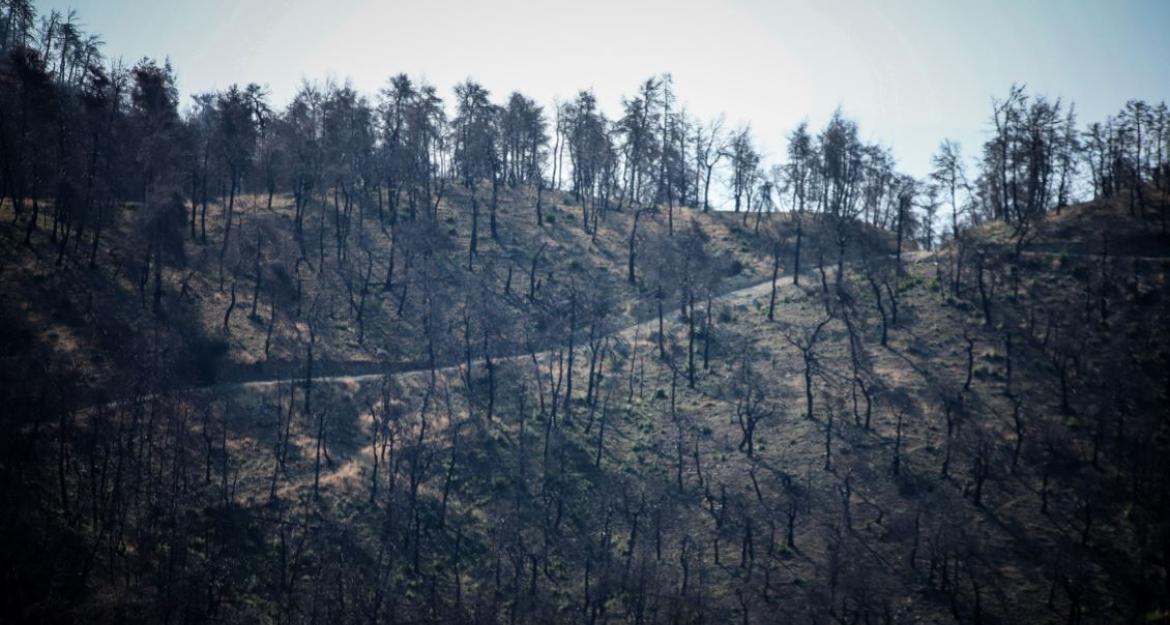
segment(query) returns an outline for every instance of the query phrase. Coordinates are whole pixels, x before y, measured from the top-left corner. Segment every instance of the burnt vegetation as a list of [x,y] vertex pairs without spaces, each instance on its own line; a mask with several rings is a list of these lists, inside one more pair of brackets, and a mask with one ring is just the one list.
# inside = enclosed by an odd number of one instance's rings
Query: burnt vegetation
[[1169,341],[1170,114],[1165,105],[1131,101],[1113,118],[1081,126],[1071,104],[1013,87],[988,110],[990,137],[973,160],[946,140],[924,180],[897,172],[890,149],[861,141],[857,125],[839,110],[822,129],[794,128],[775,166],[754,147],[752,129],[688,117],[667,74],[645,80],[610,119],[588,90],[548,108],[517,92],[501,98],[470,79],[448,93],[401,74],[371,95],[339,83],[307,83],[282,107],[255,83],[180,100],[169,63],[110,63],[74,14],[39,14],[28,0],[0,0],[0,584],[0,622],[219,623],[681,623],[1136,622],[1164,620],[1170,607]]

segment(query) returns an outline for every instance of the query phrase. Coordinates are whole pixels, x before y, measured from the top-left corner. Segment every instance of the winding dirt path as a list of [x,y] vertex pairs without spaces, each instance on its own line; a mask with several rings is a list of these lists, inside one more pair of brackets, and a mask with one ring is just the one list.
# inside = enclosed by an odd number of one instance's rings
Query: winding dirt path
[[[392,379],[404,380],[431,374],[431,369],[408,363],[387,366],[376,362],[348,363],[332,363],[325,361],[314,365],[332,372],[312,377],[313,384],[360,384],[376,381],[388,376]],[[288,365],[294,373],[283,375],[271,373],[260,379],[221,382],[208,385],[190,387],[190,391],[196,394],[239,391],[262,391],[291,381],[303,383],[303,365]],[[770,297],[771,278],[713,297],[712,302],[727,305],[751,304],[754,299]],[[645,340],[657,329],[657,315],[617,329],[606,337]],[[798,287],[792,286],[790,274],[779,276],[777,280],[778,297],[793,293]],[[533,359],[533,353],[525,353],[494,357],[495,363],[514,362]],[[136,402],[154,400],[155,396],[147,395],[128,400],[115,400],[104,404],[108,409]],[[664,314],[665,324],[673,326],[677,323],[682,308],[674,308]],[[564,345],[535,352],[535,358],[542,363]],[[461,364],[439,366],[435,370],[436,376],[457,372]],[[486,362],[482,357],[471,361],[477,365]],[[352,367],[351,371],[344,371],[347,365]],[[382,368],[372,373],[370,368]]]
[[[327,383],[349,384],[376,381],[388,375],[394,379],[431,374],[429,368],[413,368],[396,370],[392,367],[385,371],[373,373],[366,372],[338,373],[313,377],[313,384]],[[751,304],[754,299],[770,297],[771,280],[767,279],[739,289],[734,290],[712,298],[712,302],[727,305]],[[286,376],[240,382],[228,382],[199,387],[199,390],[262,390],[297,379]],[[657,316],[620,328],[606,335],[611,338],[622,338],[631,339],[636,336],[643,340],[657,329]],[[777,281],[778,298],[797,289],[791,283],[791,275],[781,275]],[[530,360],[533,354],[525,353],[493,357],[496,363]],[[675,325],[681,313],[681,308],[674,308],[664,314],[665,325]],[[561,346],[535,352],[535,357],[541,361],[566,346]],[[436,367],[437,375],[457,371],[461,364]],[[471,361],[477,365],[484,363],[483,357]]]

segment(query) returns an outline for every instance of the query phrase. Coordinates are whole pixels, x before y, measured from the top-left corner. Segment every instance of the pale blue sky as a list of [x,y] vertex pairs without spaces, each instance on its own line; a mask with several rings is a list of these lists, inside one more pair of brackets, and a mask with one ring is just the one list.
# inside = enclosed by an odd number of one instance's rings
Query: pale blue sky
[[570,98],[581,88],[593,87],[608,115],[617,115],[619,101],[649,75],[668,71],[674,74],[677,93],[690,111],[707,117],[724,111],[730,124],[751,122],[764,150],[775,160],[782,157],[785,133],[805,117],[817,128],[838,105],[860,122],[865,138],[892,146],[904,170],[920,176],[929,169],[929,157],[943,138],[958,139],[971,157],[984,139],[991,97],[1003,95],[1014,81],[1028,84],[1033,91],[1075,100],[1082,121],[1101,119],[1131,99],[1170,100],[1170,0],[1041,0],[785,1],[598,0],[587,2],[436,0],[393,2],[274,0],[247,2],[236,0],[41,0],[40,9],[75,7],[88,29],[105,36],[107,53],[132,61],[144,55],[172,58],[184,94],[253,81],[268,85],[277,104],[283,105],[303,78],[349,78],[357,88],[372,96],[391,74],[402,72],[427,78],[448,99],[455,83],[470,76],[484,84],[499,101],[516,89],[550,105],[554,97]]

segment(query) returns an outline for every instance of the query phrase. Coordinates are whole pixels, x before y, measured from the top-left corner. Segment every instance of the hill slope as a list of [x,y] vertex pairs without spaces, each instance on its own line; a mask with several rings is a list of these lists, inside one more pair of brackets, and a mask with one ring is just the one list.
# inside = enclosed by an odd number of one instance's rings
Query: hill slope
[[[186,242],[186,266],[164,270],[162,311],[153,314],[123,270],[36,272],[52,260],[5,237],[7,353],[40,354],[48,372],[5,387],[30,415],[4,456],[35,458],[9,474],[6,540],[18,545],[5,575],[22,589],[4,603],[12,617],[148,622],[211,619],[229,622],[774,622],[1123,622],[1154,613],[1166,593],[1166,519],[1167,265],[1157,227],[1104,204],[1077,206],[1023,234],[990,224],[943,251],[891,253],[887,238],[857,229],[841,276],[835,275],[833,224],[817,216],[804,217],[804,273],[791,275],[795,222],[787,215],[766,215],[759,226],[738,216],[677,211],[671,237],[666,211],[642,214],[635,286],[625,280],[631,212],[609,213],[594,235],[582,231],[567,198],[558,197],[551,223],[535,228],[530,195],[521,190],[501,203],[497,239],[485,236],[468,272],[468,198],[452,191],[436,223],[446,237],[398,226],[396,277],[389,290],[352,288],[344,276],[314,271],[332,251],[309,250],[297,316],[294,279],[273,291],[280,320],[263,358],[269,307],[261,296],[257,321],[248,317],[252,248],[242,245],[219,290],[217,252]],[[298,255],[289,220],[279,210],[245,213],[240,240],[260,221],[271,222],[261,294]],[[150,377],[149,357],[184,359],[199,342],[222,342],[220,362],[173,378]],[[383,279],[391,249],[376,215],[355,219],[369,274]],[[92,382],[119,401],[79,404],[49,390],[99,362],[108,363]],[[1126,233],[1125,245],[1098,247],[1100,233]],[[774,297],[770,277],[773,251],[784,261]],[[238,308],[221,330],[235,275]],[[211,384],[211,371],[224,380],[263,379],[265,384]],[[527,271],[538,252],[537,288]]]

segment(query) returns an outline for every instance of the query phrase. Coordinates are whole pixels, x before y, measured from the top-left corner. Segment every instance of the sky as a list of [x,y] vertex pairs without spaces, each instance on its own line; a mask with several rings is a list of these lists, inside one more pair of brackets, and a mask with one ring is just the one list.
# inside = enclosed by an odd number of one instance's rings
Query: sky
[[930,157],[944,138],[956,139],[971,158],[986,138],[992,97],[1003,97],[1013,83],[1027,84],[1029,91],[1075,102],[1081,123],[1099,120],[1119,110],[1128,99],[1170,100],[1170,0],[886,0],[706,0],[594,0],[590,1],[454,0],[368,1],[350,0],[40,0],[39,10],[75,8],[86,30],[103,35],[107,55],[132,62],[144,56],[172,59],[183,95],[254,81],[269,87],[275,105],[284,105],[304,79],[348,81],[372,98],[392,74],[406,73],[434,84],[448,100],[455,84],[471,77],[487,87],[498,102],[516,89],[551,107],[555,98],[570,99],[581,89],[592,88],[609,117],[618,116],[622,95],[632,95],[645,78],[671,72],[679,102],[700,119],[725,114],[728,126],[750,124],[768,163],[782,162],[786,134],[804,119],[818,129],[838,106],[859,124],[864,139],[892,147],[902,170],[921,177],[930,170]]

